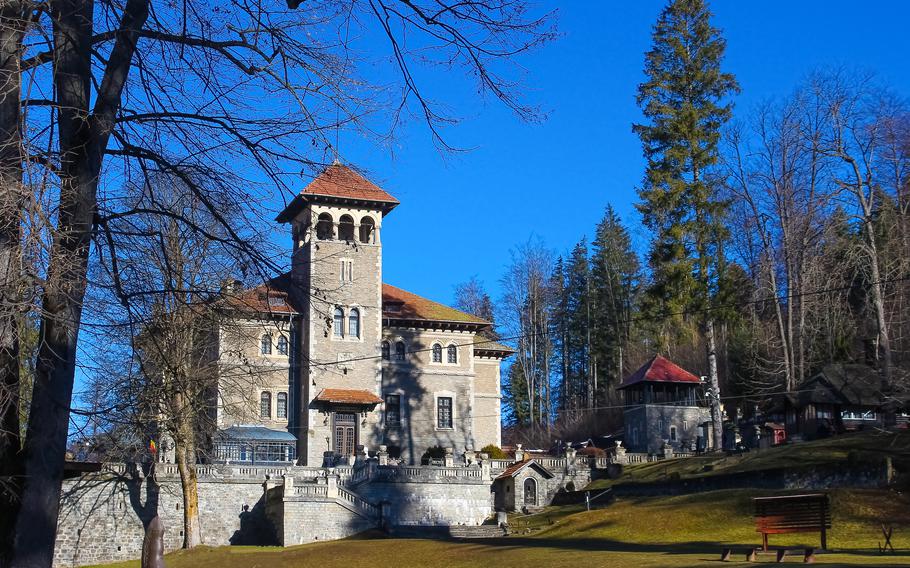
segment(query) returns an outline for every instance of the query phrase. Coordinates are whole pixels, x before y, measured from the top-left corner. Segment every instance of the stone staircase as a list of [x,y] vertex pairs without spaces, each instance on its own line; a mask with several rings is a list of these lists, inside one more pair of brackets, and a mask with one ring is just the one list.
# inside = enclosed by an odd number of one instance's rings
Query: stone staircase
[[477,526],[455,526],[449,527],[449,533],[452,538],[465,539],[498,538],[507,536],[508,532],[504,527],[488,524]]

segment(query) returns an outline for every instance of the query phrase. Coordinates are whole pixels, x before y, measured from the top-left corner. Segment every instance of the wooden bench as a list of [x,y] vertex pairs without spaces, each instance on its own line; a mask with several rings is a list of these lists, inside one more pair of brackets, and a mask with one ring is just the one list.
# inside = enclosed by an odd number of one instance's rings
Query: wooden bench
[[756,525],[756,532],[760,532],[763,538],[762,551],[768,551],[768,535],[802,532],[820,532],[821,538],[821,549],[827,549],[827,530],[831,528],[831,518],[828,495],[823,493],[811,494],[754,498],[754,513]]

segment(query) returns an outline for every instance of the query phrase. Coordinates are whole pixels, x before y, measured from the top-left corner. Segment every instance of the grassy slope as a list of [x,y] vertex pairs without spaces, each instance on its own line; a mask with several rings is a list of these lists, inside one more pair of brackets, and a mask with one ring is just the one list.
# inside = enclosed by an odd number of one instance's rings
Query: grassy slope
[[[287,549],[244,547],[206,548],[167,555],[169,568],[276,568],[313,566],[423,568],[495,566],[499,568],[538,566],[570,567],[585,566],[714,566],[724,545],[753,545],[759,542],[750,517],[750,498],[761,493],[746,491],[720,491],[689,496],[620,500],[608,508],[584,513],[575,508],[555,508],[531,518],[541,530],[494,541],[456,542],[390,539],[379,536],[305,545]],[[834,525],[828,544],[841,552],[820,556],[819,563],[827,566],[884,565],[910,565],[910,498],[893,492],[865,490],[834,490]],[[894,545],[905,550],[903,555],[883,557],[869,552],[879,541],[878,525],[884,518],[896,525]],[[807,534],[772,539],[772,543],[817,545],[817,535]],[[121,568],[138,568],[138,562],[115,565]],[[742,554],[733,565],[742,564]]]
[[[655,482],[665,480],[675,472],[684,479],[703,476],[781,468],[843,463],[850,452],[854,451],[863,459],[884,456],[891,457],[896,467],[905,471],[910,468],[910,431],[890,432],[866,431],[810,442],[781,446],[765,450],[749,452],[740,456],[708,456],[632,465],[625,468],[623,477],[617,480],[599,480],[591,484],[591,489],[604,488],[614,484],[628,481],[643,482]],[[707,465],[712,471],[705,471]]]

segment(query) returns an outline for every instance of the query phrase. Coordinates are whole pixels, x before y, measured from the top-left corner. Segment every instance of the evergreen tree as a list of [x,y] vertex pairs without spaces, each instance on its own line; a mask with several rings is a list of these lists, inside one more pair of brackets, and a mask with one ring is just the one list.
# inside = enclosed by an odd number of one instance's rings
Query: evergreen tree
[[604,403],[611,406],[615,401],[615,389],[623,380],[626,349],[631,339],[633,314],[640,278],[640,268],[638,258],[632,248],[631,238],[612,206],[608,206],[604,216],[596,230],[591,261],[591,302],[593,306],[592,327],[592,348],[593,369],[596,381],[595,406]]
[[[717,163],[720,130],[730,117],[733,105],[726,99],[738,90],[735,77],[720,70],[726,43],[710,22],[711,14],[704,0],[672,0],[661,14],[653,32],[653,47],[646,55],[646,81],[639,86],[637,100],[648,123],[635,125],[634,130],[640,137],[647,166],[643,187],[638,191],[642,201],[638,206],[645,224],[655,235],[648,260],[653,273],[646,304],[656,316],[670,323],[661,336],[664,349],[670,346],[671,335],[668,330],[683,331],[693,323],[699,323],[705,340],[711,389],[715,440],[719,443],[722,438],[720,395],[713,316],[708,310],[717,291],[720,278],[725,203],[716,197],[716,189],[709,176],[711,167]],[[686,317],[685,313],[700,315],[696,318]]]
[[591,336],[591,316],[588,253],[586,239],[584,237],[573,249],[566,267],[565,306],[567,327],[565,352],[567,357],[565,365],[568,372],[568,389],[573,408],[593,408],[593,381],[589,357],[589,348]]

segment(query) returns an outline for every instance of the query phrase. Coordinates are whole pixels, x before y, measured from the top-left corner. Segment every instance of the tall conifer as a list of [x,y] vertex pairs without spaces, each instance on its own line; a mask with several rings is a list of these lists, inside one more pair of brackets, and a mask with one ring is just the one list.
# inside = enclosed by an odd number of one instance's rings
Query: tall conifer
[[637,100],[647,121],[633,127],[642,142],[647,165],[643,186],[639,191],[642,201],[638,206],[645,224],[654,234],[649,261],[653,273],[647,304],[651,312],[671,325],[664,327],[661,339],[665,350],[692,322],[698,323],[704,336],[711,390],[715,443],[720,445],[722,438],[722,422],[713,317],[710,308],[721,278],[724,203],[718,199],[709,171],[717,163],[720,129],[731,116],[732,106],[729,97],[739,90],[734,76],[720,71],[726,42],[711,24],[711,14],[704,0],[672,0],[660,15],[653,32],[653,45],[645,59],[646,81],[639,86]]

